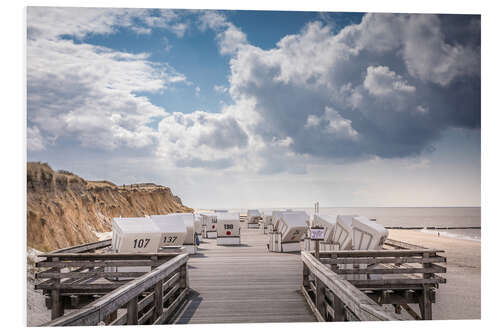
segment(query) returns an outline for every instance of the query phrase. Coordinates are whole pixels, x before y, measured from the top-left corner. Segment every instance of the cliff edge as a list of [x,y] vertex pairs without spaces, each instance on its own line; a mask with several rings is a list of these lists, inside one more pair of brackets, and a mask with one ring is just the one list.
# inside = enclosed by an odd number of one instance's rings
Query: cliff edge
[[111,222],[113,217],[129,217],[180,212],[192,212],[191,208],[184,206],[180,198],[174,195],[168,187],[148,183],[119,186],[107,181],[88,181],[68,171],[54,171],[47,163],[27,162],[27,246],[42,251],[47,251],[99,240],[95,233],[107,232],[111,230]]

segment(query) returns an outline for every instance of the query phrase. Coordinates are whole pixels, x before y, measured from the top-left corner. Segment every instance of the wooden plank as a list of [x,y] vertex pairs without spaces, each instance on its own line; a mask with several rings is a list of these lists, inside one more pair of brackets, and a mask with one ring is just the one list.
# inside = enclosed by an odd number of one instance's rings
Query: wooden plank
[[402,320],[402,317],[386,310],[380,306],[346,280],[341,279],[339,275],[330,270],[315,258],[313,257],[311,253],[303,251],[301,254],[302,260],[308,267],[313,275],[320,279],[324,283],[326,287],[330,289],[335,296],[337,298],[356,314],[361,320]]
[[353,257],[400,257],[417,256],[421,256],[425,253],[433,254],[442,253],[444,252],[444,250],[434,249],[401,249],[397,250],[352,250],[330,251],[321,251],[320,254],[322,256],[330,256],[333,254],[337,255],[339,258],[344,257],[344,258]]
[[[51,291],[51,319],[53,320],[64,315],[64,304],[62,301],[61,292],[59,286],[60,282],[60,278],[55,278],[50,281],[51,284],[55,286]],[[51,258],[52,260],[50,261],[58,262],[59,258]]]
[[163,300],[163,303],[167,301],[180,287],[180,282],[176,282],[172,287],[163,297],[162,302]]
[[105,278],[128,277],[138,277],[143,275],[148,272],[116,272],[94,271],[89,272],[73,272],[61,273],[47,272],[49,273],[43,272],[37,273],[36,278],[58,278],[62,279],[67,278]]
[[127,325],[137,325],[138,323],[138,301],[137,296],[134,296],[128,301],[127,306]]
[[158,252],[160,253],[43,253],[38,255],[38,257],[58,257],[61,261],[66,260],[130,260],[138,260],[145,259],[153,257],[158,257],[158,259],[170,259],[175,257],[180,253],[164,253]]
[[384,245],[387,245],[395,248],[404,249],[414,249],[418,250],[421,249],[425,249],[425,247],[420,246],[397,240],[391,239],[386,239]]
[[161,316],[157,318],[153,324],[161,324],[168,320],[171,315],[175,310],[179,304],[183,301],[188,294],[189,293],[189,289],[184,289],[174,301],[165,309],[164,310]]
[[384,279],[370,280],[346,280],[355,286],[361,285],[364,286],[384,286],[390,289],[391,284],[397,285],[401,285],[424,284],[433,284],[446,283],[446,279],[436,277],[436,278],[423,279],[407,278]]
[[115,289],[120,287],[126,284],[128,282],[124,281],[122,282],[95,283],[85,284],[84,283],[78,284],[71,284],[73,283],[68,284],[64,283],[47,285],[42,285],[44,286],[37,285],[35,289],[54,290],[58,289],[63,290],[66,292],[73,290],[85,290],[94,291]]
[[410,268],[363,268],[341,269],[334,269],[333,271],[338,274],[344,275],[345,274],[399,274],[422,273],[445,273],[447,268],[438,265],[434,265],[427,268],[420,267]]
[[122,305],[127,304],[130,300],[153,286],[158,282],[170,276],[183,265],[187,263],[188,258],[188,254],[183,253],[155,269],[151,272],[125,284],[106,295],[86,306],[80,310],[59,318],[46,324],[45,326],[85,325],[95,325],[107,315],[121,307]]
[[439,256],[428,257],[430,258],[414,257],[406,257],[384,258],[321,258],[321,262],[325,264],[330,264],[334,265],[339,264],[395,264],[420,263],[442,263],[446,262],[446,258]]
[[315,316],[317,321],[320,322],[324,322],[325,320],[320,313],[316,307],[313,301],[304,287],[302,285],[301,290],[301,291],[305,299],[311,310]]
[[66,261],[58,262],[40,261],[35,264],[36,267],[56,267],[60,268],[79,267],[85,268],[102,267],[124,267],[133,266],[131,267],[140,266],[151,266],[155,264],[152,260],[134,260],[112,261],[85,261]]
[[163,311],[163,303],[164,305],[163,298],[163,281],[160,281],[156,283],[154,291],[154,319],[156,319],[162,315]]
[[111,245],[111,239],[107,240],[104,240],[91,243],[88,243],[74,246],[60,249],[52,251],[51,252],[40,255],[38,256],[48,256],[53,254],[58,255],[69,252],[74,253],[84,252],[87,251],[99,249],[107,247]]
[[137,323],[138,325],[142,325],[144,324],[153,316],[155,308],[153,307],[152,307],[147,311],[139,318]]
[[148,295],[138,302],[138,310],[139,312],[143,310],[146,307],[153,302],[154,297],[154,293],[150,292]]

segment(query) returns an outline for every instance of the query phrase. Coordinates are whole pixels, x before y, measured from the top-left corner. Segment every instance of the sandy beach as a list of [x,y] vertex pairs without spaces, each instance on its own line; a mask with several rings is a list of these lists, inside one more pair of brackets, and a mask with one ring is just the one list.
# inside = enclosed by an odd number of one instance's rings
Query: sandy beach
[[437,320],[458,319],[481,319],[481,241],[475,241],[458,239],[415,231],[405,230],[389,230],[389,236],[390,238],[429,248],[441,249],[446,251],[444,255],[447,257],[447,273],[442,274],[447,280],[447,284],[441,284],[436,294],[436,302],[433,306],[433,319]]

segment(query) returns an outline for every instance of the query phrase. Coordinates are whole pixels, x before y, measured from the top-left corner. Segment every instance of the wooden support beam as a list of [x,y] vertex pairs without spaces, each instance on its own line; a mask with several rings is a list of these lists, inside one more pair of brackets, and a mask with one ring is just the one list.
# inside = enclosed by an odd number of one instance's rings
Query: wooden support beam
[[[60,280],[59,278],[55,278],[51,280],[51,286],[52,284],[53,288],[51,291],[51,320],[53,320],[64,315],[64,304],[61,296],[60,285]],[[50,260],[54,262],[58,262],[60,260],[57,258],[51,258]]]
[[138,300],[137,296],[131,298],[129,302],[127,304],[127,325],[137,325],[138,323]]
[[326,318],[326,313],[327,313],[326,309],[325,290],[325,285],[318,279],[316,279],[316,286],[315,303],[316,307],[323,318]]
[[422,319],[425,320],[432,320],[432,303],[430,297],[430,288],[426,286],[424,286],[424,288],[421,292],[421,296],[419,305]]
[[163,281],[160,281],[156,283],[154,293],[154,309],[155,309],[153,318],[156,319],[162,315],[163,311]]
[[340,299],[339,297],[335,296],[334,297],[333,307],[334,311],[334,317],[333,321],[345,321],[346,317],[345,308],[344,309],[344,304]]
[[415,320],[422,320],[422,318],[407,304],[401,304],[400,306],[404,309],[405,309],[407,313],[411,315]]

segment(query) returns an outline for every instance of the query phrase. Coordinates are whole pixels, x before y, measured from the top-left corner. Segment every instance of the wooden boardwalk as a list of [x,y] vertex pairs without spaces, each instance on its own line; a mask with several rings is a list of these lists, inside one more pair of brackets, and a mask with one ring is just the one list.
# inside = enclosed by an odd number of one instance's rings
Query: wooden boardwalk
[[246,223],[241,223],[241,246],[216,246],[216,239],[204,239],[200,245],[198,254],[190,257],[188,264],[188,270],[191,295],[187,303],[175,322],[176,324],[199,323],[246,323],[269,322],[312,322],[316,320],[300,291],[302,283],[302,263],[300,254],[280,253],[269,253],[266,247],[268,236],[263,234],[262,230],[248,229]]

